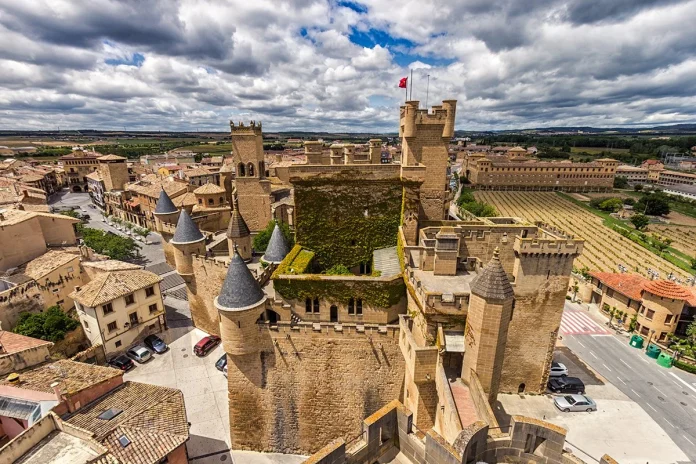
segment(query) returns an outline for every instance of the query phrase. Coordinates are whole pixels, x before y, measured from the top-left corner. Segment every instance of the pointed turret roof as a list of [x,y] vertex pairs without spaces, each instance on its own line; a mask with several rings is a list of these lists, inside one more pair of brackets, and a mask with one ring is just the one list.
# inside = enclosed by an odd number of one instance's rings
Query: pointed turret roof
[[257,306],[267,298],[256,280],[235,247],[234,254],[232,258],[224,281],[219,295],[215,300],[215,304],[218,309],[225,311],[237,311]]
[[270,263],[279,264],[289,252],[289,246],[278,224],[276,223],[267,247],[262,258],[265,261]]
[[514,291],[499,259],[499,249],[496,247],[492,258],[479,274],[471,281],[471,293],[486,299],[506,300],[514,297]]
[[170,243],[179,244],[183,244],[197,242],[205,239],[204,237],[195,223],[185,209],[182,208],[178,221],[174,235]]
[[169,214],[177,212],[177,209],[168,195],[162,187],[157,203],[154,214]]
[[232,212],[227,231],[227,237],[232,239],[237,238],[246,237],[250,235],[249,229],[244,219],[239,211],[238,199],[234,195],[234,209]]

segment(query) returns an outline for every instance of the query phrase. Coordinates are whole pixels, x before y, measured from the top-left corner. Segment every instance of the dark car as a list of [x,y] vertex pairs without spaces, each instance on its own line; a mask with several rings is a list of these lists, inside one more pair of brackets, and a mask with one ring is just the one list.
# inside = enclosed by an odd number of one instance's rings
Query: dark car
[[167,344],[161,339],[156,335],[148,335],[144,340],[144,344],[153,351],[159,354],[166,352],[168,348]]
[[219,371],[223,371],[224,368],[227,364],[227,354],[224,354],[216,361],[215,366]]
[[548,387],[552,392],[557,393],[564,393],[585,394],[585,386],[583,382],[578,378],[574,377],[553,377],[548,382]]
[[111,360],[108,364],[114,368],[119,369],[123,371],[127,371],[135,367],[134,361],[124,355],[119,355]]
[[196,355],[200,357],[205,356],[209,352],[215,348],[221,341],[220,337],[212,335],[203,338],[194,346],[193,350]]
[[88,214],[82,214],[80,218],[81,220],[86,221],[91,220],[91,216]]

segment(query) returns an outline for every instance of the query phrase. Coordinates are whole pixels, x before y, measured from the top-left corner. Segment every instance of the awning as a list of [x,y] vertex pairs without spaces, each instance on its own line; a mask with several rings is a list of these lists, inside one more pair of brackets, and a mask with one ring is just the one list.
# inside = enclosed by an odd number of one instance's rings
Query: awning
[[463,331],[444,331],[445,345],[445,351],[452,353],[465,353],[465,344]]

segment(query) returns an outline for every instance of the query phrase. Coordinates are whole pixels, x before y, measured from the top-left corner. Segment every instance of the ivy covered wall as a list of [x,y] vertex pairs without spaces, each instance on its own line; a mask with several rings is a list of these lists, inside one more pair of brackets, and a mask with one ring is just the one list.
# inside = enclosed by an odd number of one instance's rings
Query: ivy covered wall
[[343,265],[349,268],[357,266],[364,262],[371,262],[374,249],[396,245],[398,227],[401,221],[402,199],[404,187],[400,179],[375,182],[368,182],[358,179],[335,178],[331,179],[322,178],[314,180],[306,180],[295,182],[296,242],[315,253],[315,261],[322,268],[327,269],[335,265]]

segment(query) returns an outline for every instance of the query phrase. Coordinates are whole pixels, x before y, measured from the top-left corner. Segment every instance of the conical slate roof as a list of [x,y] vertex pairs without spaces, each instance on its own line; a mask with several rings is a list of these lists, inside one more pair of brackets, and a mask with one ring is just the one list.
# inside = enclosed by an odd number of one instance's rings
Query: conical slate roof
[[506,300],[514,297],[514,291],[500,261],[498,248],[496,248],[492,258],[489,262],[477,276],[471,281],[471,293],[486,299]]
[[285,258],[289,251],[289,247],[285,238],[277,223],[276,223],[267,247],[262,258],[266,262],[278,264]]
[[170,243],[175,243],[182,244],[196,242],[204,240],[204,237],[195,223],[185,209],[182,208],[178,221],[174,235]]
[[232,239],[237,238],[246,237],[250,235],[249,229],[246,223],[240,213],[237,199],[235,196],[234,205],[234,209],[231,216],[228,227],[227,232],[227,237]]
[[164,189],[162,189],[159,196],[157,204],[155,209],[154,214],[169,214],[177,212],[177,209],[168,195]]
[[224,281],[220,293],[215,301],[217,309],[231,311],[244,309],[256,306],[267,298],[254,277],[235,248],[234,254],[232,258]]

